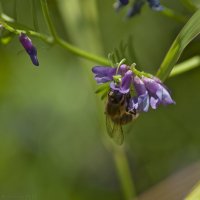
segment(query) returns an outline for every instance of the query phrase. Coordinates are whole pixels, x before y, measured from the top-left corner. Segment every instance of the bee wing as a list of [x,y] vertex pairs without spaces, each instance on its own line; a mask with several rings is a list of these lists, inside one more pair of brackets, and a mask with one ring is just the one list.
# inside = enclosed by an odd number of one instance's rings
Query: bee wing
[[106,128],[109,135],[118,145],[121,145],[123,143],[124,139],[123,130],[121,125],[113,122],[110,117],[106,115]]

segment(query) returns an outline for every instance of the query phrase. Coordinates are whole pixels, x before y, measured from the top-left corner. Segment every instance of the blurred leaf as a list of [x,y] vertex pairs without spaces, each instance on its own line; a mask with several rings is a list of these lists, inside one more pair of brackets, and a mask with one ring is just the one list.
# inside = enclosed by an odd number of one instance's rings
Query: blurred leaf
[[186,200],[200,200],[200,182],[193,190],[185,199]]
[[1,13],[1,18],[7,22],[14,22],[15,20],[9,16],[4,13]]
[[108,87],[109,89],[109,84],[107,83],[100,85],[96,91],[94,92],[98,94],[99,93],[104,92],[102,91],[107,90]]
[[6,36],[8,37],[2,37],[1,39],[1,43],[5,45],[9,43],[12,39],[14,37],[10,36]]
[[173,43],[160,67],[157,73],[157,76],[163,80],[167,78],[174,66],[178,60],[181,54],[185,48],[200,32],[200,22],[199,24],[200,18],[200,10],[198,10],[190,19],[183,28],[178,35]]

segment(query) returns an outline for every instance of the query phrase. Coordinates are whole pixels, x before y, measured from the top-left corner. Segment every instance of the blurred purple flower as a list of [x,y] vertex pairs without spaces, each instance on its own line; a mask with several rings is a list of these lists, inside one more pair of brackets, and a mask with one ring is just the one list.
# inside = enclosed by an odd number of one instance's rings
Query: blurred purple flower
[[129,0],[119,0],[120,3],[124,5],[127,5],[129,2]]
[[149,5],[153,10],[158,11],[162,11],[163,10],[163,6],[161,6],[160,1],[161,0],[147,0],[149,4]]
[[135,15],[140,13],[141,9],[144,4],[144,1],[136,1],[128,11],[126,16],[129,18],[129,17],[133,17]]
[[21,33],[19,36],[19,38],[20,42],[26,51],[29,55],[33,64],[37,66],[39,66],[39,62],[37,56],[37,50],[34,45],[33,45],[31,40],[25,33]]
[[[131,17],[137,14],[139,14],[142,8],[145,3],[145,0],[135,0],[130,8],[127,13],[127,17]],[[147,1],[152,10],[157,11],[162,11],[164,9],[162,5],[160,4],[160,0],[146,0],[146,3]],[[118,11],[123,7],[127,5],[130,2],[127,0],[117,0],[114,5],[114,8]]]

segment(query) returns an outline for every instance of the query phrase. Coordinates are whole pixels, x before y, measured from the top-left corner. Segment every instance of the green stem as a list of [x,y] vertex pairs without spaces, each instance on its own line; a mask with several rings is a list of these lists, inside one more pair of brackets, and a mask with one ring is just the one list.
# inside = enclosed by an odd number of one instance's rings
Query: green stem
[[26,30],[26,31],[18,29],[13,28],[13,27],[1,20],[0,19],[0,23],[4,28],[4,29],[8,30],[8,31],[13,33],[17,35],[18,35],[23,32],[28,33],[30,35],[38,38],[49,44],[53,44],[53,42],[52,37],[49,37],[43,34],[30,30]]
[[56,41],[58,44],[72,53],[83,58],[100,63],[104,65],[110,65],[110,62],[106,59],[102,57],[98,56],[94,54],[89,53],[76,47],[72,45],[60,38],[57,38],[57,41]]
[[30,30],[26,30],[26,31],[18,29],[16,29],[11,26],[5,22],[1,20],[0,19],[0,23],[4,28],[5,29],[13,33],[18,35],[22,32],[25,32],[32,36],[36,37],[44,41],[44,42],[53,45],[51,44],[55,43],[59,45],[75,55],[79,56],[80,57],[85,58],[85,59],[93,61],[103,65],[110,65],[110,62],[106,59],[103,57],[98,56],[94,54],[87,52],[76,47],[70,44],[62,39],[56,35],[56,39],[40,33]]
[[115,146],[113,152],[115,164],[116,166],[116,170],[118,174],[118,176],[120,180],[121,186],[126,200],[135,200],[136,198],[136,193],[134,185],[132,179],[131,174],[131,170],[130,170],[127,158],[123,148],[122,148],[118,146],[116,148]]
[[179,75],[195,68],[199,67],[200,65],[200,56],[196,56],[194,57],[193,57],[179,64],[175,65],[175,66],[171,72],[169,77],[173,77]]
[[70,44],[58,36],[53,24],[51,20],[48,8],[47,1],[45,0],[41,0],[41,4],[43,12],[45,18],[50,31],[54,38],[56,43],[63,47],[72,53],[83,58],[100,63],[104,65],[109,65],[110,63],[107,59],[103,58],[91,53],[87,52],[76,47]]
[[55,29],[51,19],[50,16],[48,8],[47,1],[45,0],[40,0],[42,9],[46,22],[51,33],[55,40],[58,38],[57,33]]
[[186,18],[183,14],[182,16],[181,14],[176,12],[169,8],[165,7],[164,7],[163,11],[161,11],[162,14],[166,16],[182,23],[185,23],[187,20],[187,16]]
[[182,3],[189,11],[194,12],[198,9],[197,8],[191,1],[192,0],[181,0]]

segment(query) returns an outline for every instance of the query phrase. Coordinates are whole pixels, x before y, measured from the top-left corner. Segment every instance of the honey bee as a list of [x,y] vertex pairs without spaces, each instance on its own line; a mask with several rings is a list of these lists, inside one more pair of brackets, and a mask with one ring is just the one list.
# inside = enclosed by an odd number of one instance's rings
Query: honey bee
[[105,110],[106,118],[106,125],[107,131],[110,137],[113,138],[116,143],[120,145],[123,143],[124,138],[122,126],[130,122],[138,117],[138,113],[134,109],[133,111],[128,109],[128,106],[130,98],[130,94],[123,94],[117,91],[111,90],[110,90],[108,94],[108,98]]

